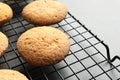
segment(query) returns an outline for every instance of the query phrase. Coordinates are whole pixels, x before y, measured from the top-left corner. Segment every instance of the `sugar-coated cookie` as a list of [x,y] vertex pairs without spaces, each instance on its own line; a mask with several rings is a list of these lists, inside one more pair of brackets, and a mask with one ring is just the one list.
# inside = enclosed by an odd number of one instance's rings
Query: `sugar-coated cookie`
[[8,39],[1,31],[0,33],[0,58],[3,54],[4,56],[4,54],[8,47]]
[[1,26],[7,22],[13,17],[13,13],[12,10],[9,5],[8,5],[4,3],[0,2],[0,26]]
[[0,69],[0,80],[28,80],[26,76],[19,72],[14,70],[6,69]]
[[65,18],[67,14],[67,10],[66,6],[59,2],[55,0],[36,0],[38,1],[34,1],[30,3],[26,6],[24,8],[22,12],[22,14],[24,18],[25,19],[29,22],[36,25],[51,25],[57,23],[61,21]]
[[17,42],[17,45],[18,51],[23,58],[29,63],[36,66],[45,66],[54,64],[64,59],[67,54],[68,54],[70,47],[70,42],[66,34],[61,31],[57,29],[52,27],[42,26],[43,27],[39,27],[33,28],[23,33],[19,38]]

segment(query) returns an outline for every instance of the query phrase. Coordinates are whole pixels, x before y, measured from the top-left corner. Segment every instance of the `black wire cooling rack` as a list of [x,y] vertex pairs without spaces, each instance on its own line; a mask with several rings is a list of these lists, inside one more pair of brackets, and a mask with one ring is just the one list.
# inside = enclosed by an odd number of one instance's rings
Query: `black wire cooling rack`
[[3,1],[11,6],[14,12],[14,16],[12,20],[0,28],[3,33],[6,34],[9,39],[9,47],[5,55],[1,58],[0,59],[0,69],[4,68],[17,70],[21,72],[26,75],[29,79],[30,80],[120,80],[120,65],[118,61],[119,57],[117,56],[112,59],[111,60],[108,46],[89,30],[83,25],[74,17],[69,12],[66,18],[61,22],[52,26],[61,30],[67,34],[71,43],[71,47],[70,51],[68,55],[65,59],[60,62],[56,64],[51,66],[41,67],[36,67],[31,65],[26,62],[20,57],[16,47],[16,43],[19,36],[25,31],[35,26],[31,24],[30,24],[24,20],[21,16],[21,12],[24,6],[29,3],[28,0],[22,0],[18,2],[14,1],[11,2],[6,0],[7,1],[3,0]]

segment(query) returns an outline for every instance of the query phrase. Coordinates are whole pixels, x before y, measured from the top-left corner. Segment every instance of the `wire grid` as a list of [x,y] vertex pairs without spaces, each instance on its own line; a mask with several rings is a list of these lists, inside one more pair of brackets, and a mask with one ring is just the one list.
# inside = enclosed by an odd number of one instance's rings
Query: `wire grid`
[[[6,34],[9,39],[9,47],[6,53],[0,60],[0,67],[1,69],[4,68],[17,70],[21,72],[26,75],[29,79],[30,80],[120,80],[120,64],[115,62],[115,64],[113,63],[112,62],[110,66],[108,59],[102,54],[105,53],[105,48],[102,41],[95,35],[83,25],[74,17],[69,12],[66,18],[61,22],[52,26],[61,30],[66,33],[69,37],[70,43],[71,43],[71,47],[70,51],[68,55],[65,59],[60,62],[56,64],[51,66],[41,67],[36,67],[29,64],[22,59],[17,50],[16,45],[17,40],[20,35],[27,30],[34,27],[34,25],[30,24],[24,20],[21,16],[21,12],[24,6],[30,2],[24,0],[17,2],[13,2],[3,0],[12,7],[14,12],[14,16],[12,20],[4,25],[4,26],[0,28],[3,33]],[[101,49],[102,47],[102,51]]]

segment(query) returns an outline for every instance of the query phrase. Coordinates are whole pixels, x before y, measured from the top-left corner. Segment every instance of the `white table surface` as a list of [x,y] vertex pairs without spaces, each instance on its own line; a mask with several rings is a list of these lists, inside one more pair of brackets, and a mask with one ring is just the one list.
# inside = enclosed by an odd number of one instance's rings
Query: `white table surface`
[[120,0],[60,0],[58,1],[62,2],[68,7],[69,11],[70,12],[79,20],[80,20],[81,23],[86,25],[87,28],[91,30],[94,34],[98,35],[98,36],[101,40],[105,40],[104,41],[108,46],[109,44],[111,55],[112,56],[119,55],[120,57]]

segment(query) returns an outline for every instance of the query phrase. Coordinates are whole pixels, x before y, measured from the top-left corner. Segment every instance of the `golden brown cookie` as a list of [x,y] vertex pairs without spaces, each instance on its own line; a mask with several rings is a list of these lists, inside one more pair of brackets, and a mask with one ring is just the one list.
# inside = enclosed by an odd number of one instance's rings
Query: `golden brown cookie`
[[22,14],[24,18],[25,19],[29,22],[36,25],[51,25],[57,23],[61,21],[66,17],[67,13],[67,8],[61,3],[57,1],[53,0],[38,0],[30,3],[26,6],[24,8],[22,12]]
[[24,59],[29,63],[36,66],[42,66],[51,65],[56,63],[64,59],[67,54],[68,54],[70,47],[70,43],[68,37],[61,31],[55,28],[43,26],[41,27],[39,27],[33,28],[23,33],[19,38],[17,42],[17,47],[19,52]]
[[0,72],[0,80],[28,80],[26,76],[25,76],[21,73],[17,71],[8,69],[1,69]]
[[4,54],[7,49],[8,45],[8,39],[1,31],[0,34],[0,57]]
[[7,22],[12,18],[13,14],[12,10],[9,5],[8,5],[4,3],[0,2],[0,26],[1,26]]

